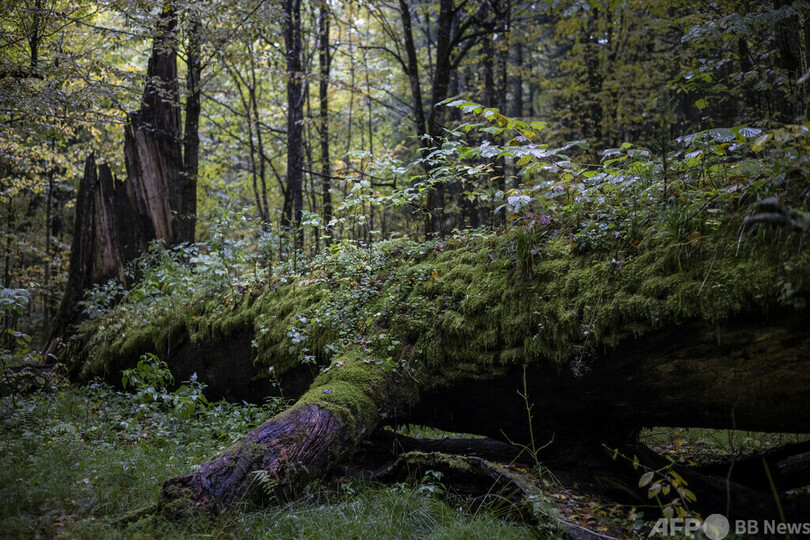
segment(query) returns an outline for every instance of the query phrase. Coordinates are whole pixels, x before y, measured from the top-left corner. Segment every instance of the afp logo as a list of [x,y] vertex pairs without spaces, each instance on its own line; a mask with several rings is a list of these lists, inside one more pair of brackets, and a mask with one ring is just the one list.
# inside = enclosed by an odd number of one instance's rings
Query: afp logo
[[699,519],[690,517],[684,518],[660,518],[650,532],[650,536],[657,534],[664,536],[694,536],[698,531],[702,531],[705,536],[711,540],[721,540],[727,536],[730,529],[730,525],[728,519],[724,516],[720,514],[712,514],[705,519],[702,523]]

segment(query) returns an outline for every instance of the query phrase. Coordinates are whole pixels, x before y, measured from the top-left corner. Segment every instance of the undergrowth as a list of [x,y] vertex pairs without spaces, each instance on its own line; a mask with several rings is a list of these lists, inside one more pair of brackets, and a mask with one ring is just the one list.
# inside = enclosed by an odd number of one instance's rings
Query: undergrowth
[[187,418],[166,407],[151,407],[98,381],[79,389],[64,387],[16,396],[16,404],[6,395],[0,402],[0,415],[3,419],[0,452],[4,457],[4,467],[0,468],[0,501],[4,509],[0,527],[6,537],[132,538],[137,537],[182,538],[192,535],[228,535],[240,538],[392,538],[533,538],[532,528],[500,520],[494,513],[452,506],[419,486],[400,484],[388,487],[358,482],[345,482],[336,487],[311,485],[302,499],[261,508],[240,505],[212,522],[200,517],[177,525],[152,518],[129,523],[120,519],[134,510],[154,503],[164,480],[189,472],[268,416],[280,411],[278,402],[265,405],[215,403]]

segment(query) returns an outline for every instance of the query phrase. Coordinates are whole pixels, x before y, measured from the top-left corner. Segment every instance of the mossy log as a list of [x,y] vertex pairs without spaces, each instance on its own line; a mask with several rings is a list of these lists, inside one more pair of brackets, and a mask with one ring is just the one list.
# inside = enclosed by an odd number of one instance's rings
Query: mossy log
[[332,471],[354,453],[359,444],[387,417],[392,417],[398,409],[406,406],[413,392],[413,380],[385,371],[358,355],[348,354],[342,367],[323,374],[317,378],[310,389],[293,407],[261,425],[237,441],[218,456],[191,474],[167,480],[162,489],[159,510],[168,517],[182,516],[198,509],[216,513],[236,503],[261,497],[269,488],[292,492]]
[[527,393],[532,409],[533,433],[541,444],[555,436],[558,447],[565,447],[564,441],[597,440],[619,444],[631,441],[640,428],[647,426],[676,426],[810,434],[810,409],[805,405],[810,399],[810,332],[803,314],[797,313],[780,317],[739,319],[720,327],[692,324],[657,332],[604,351],[591,360],[585,373],[577,376],[571,371],[537,363],[525,369],[525,391],[523,368],[515,367],[496,377],[485,379],[457,379],[452,387],[422,388],[419,402],[407,418],[410,422],[430,425],[451,431],[475,433],[529,444],[526,403],[519,393]]
[[455,383],[432,387],[415,381],[438,379],[425,371],[414,376],[386,371],[357,349],[316,379],[308,392],[291,409],[260,426],[192,474],[165,482],[160,506],[167,515],[178,515],[198,507],[213,512],[260,493],[269,480],[276,489],[293,490],[334,470],[357,450],[359,443],[383,423],[418,422],[449,430],[476,433],[530,445],[533,433],[537,447],[555,440],[540,456],[552,462],[575,462],[583,455],[575,451],[589,444],[629,444],[643,426],[668,425],[797,432],[810,432],[810,412],[805,405],[810,395],[810,334],[800,316],[774,318],[769,321],[742,320],[714,330],[696,325],[659,333],[608,351],[593,362],[585,375],[536,365],[506,370],[498,376],[455,379]]

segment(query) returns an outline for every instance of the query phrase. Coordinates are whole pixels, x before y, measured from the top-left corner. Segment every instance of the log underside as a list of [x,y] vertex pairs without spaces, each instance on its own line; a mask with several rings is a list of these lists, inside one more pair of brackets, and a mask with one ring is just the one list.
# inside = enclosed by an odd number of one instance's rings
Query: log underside
[[[289,490],[337,472],[353,456],[361,461],[343,473],[385,479],[399,478],[403,454],[435,456],[419,460],[438,466],[454,462],[436,456],[455,454],[489,456],[506,463],[526,461],[526,452],[498,441],[420,442],[378,433],[372,442],[364,442],[381,424],[418,423],[456,432],[475,433],[525,446],[530,445],[527,405],[520,393],[528,395],[533,432],[538,446],[554,441],[538,455],[542,463],[579,484],[635,505],[646,501],[646,490],[638,489],[638,479],[646,466],[658,470],[670,462],[634,441],[639,430],[646,426],[702,427],[810,433],[810,410],[804,405],[810,394],[810,336],[800,315],[788,315],[765,321],[752,319],[736,321],[717,329],[689,325],[631,342],[591,360],[588,372],[580,376],[551,367],[533,366],[508,368],[500,377],[478,380],[457,378],[451,386],[432,388],[415,382],[432,380],[429,372],[409,377],[384,372],[372,363],[358,361],[320,376],[300,403],[246,435],[231,448],[190,475],[170,480],[163,487],[161,506],[163,513],[174,517],[200,508],[215,513],[259,493],[257,479],[266,488]],[[731,476],[728,463],[702,469],[676,466],[698,498],[692,510],[747,518],[774,517],[776,510],[769,482],[763,480],[762,456],[743,460]],[[765,458],[781,492],[810,482],[810,449],[796,446]],[[348,414],[334,413],[333,402],[343,406],[354,391],[368,398]],[[785,511],[799,517],[807,508],[807,500],[783,500]],[[483,471],[484,484],[492,481],[493,468],[478,461],[477,471]],[[368,449],[381,444],[389,449],[387,457]],[[637,470],[626,464],[638,456],[643,466]],[[631,460],[611,460],[614,450]]]
[[[631,439],[640,428],[654,426],[697,427],[771,432],[810,433],[810,409],[804,405],[810,400],[810,333],[803,317],[775,318],[766,323],[756,320],[738,321],[723,328],[709,329],[698,325],[679,328],[626,344],[605,353],[591,362],[587,373],[579,377],[552,367],[529,367],[526,372],[526,389],[533,405],[534,435],[538,441],[547,441],[554,435],[559,440],[581,440],[585,434],[592,440],[621,443]],[[435,426],[450,431],[476,433],[528,444],[527,419],[523,398],[517,393],[523,391],[523,367],[515,367],[498,379],[461,381],[451,390],[440,388],[421,392],[419,405],[407,417],[408,422]]]

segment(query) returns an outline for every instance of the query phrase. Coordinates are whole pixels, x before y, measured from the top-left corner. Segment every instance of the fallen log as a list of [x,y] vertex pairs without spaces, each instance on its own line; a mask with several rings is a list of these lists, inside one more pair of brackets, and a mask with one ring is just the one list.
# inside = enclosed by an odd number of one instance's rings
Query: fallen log
[[352,454],[363,439],[369,436],[379,423],[407,404],[413,392],[412,381],[381,369],[361,356],[350,354],[344,361],[344,366],[319,376],[310,389],[293,407],[261,425],[233,444],[221,454],[191,474],[168,480],[163,486],[158,510],[168,517],[181,517],[199,509],[215,514],[238,502],[260,498],[268,489],[293,491],[332,471]]
[[[165,515],[178,516],[200,508],[216,514],[236,502],[261,496],[261,485],[277,490],[293,490],[336,470],[379,425],[411,422],[505,439],[531,449],[555,441],[538,455],[547,463],[572,465],[593,457],[593,445],[633,443],[634,435],[644,426],[679,425],[756,430],[775,426],[784,431],[810,432],[810,413],[803,404],[810,395],[810,336],[800,316],[784,316],[765,321],[752,319],[735,321],[722,328],[685,327],[612,349],[593,362],[588,373],[581,375],[540,365],[504,367],[501,376],[484,379],[455,378],[455,384],[431,387],[417,382],[441,379],[427,369],[415,373],[386,371],[358,347],[317,378],[308,392],[289,410],[260,426],[194,473],[165,482],[159,503]],[[769,496],[747,495],[740,489],[734,506],[763,515],[772,514]],[[704,492],[725,492],[727,484],[705,480],[701,485]],[[721,498],[704,495],[704,502],[718,505]]]
[[810,400],[810,333],[803,315],[790,315],[759,318],[738,319],[716,328],[693,324],[658,332],[605,351],[590,361],[588,372],[580,376],[539,363],[506,369],[502,376],[483,380],[458,378],[453,387],[422,388],[419,402],[408,416],[408,422],[430,425],[451,431],[474,433],[529,444],[526,402],[519,393],[528,393],[532,408],[531,415],[536,441],[543,444],[555,436],[559,447],[584,438],[618,444],[630,441],[641,427],[678,426],[810,434],[810,409],[804,405]]

